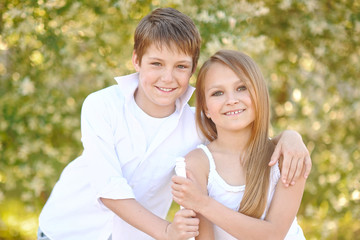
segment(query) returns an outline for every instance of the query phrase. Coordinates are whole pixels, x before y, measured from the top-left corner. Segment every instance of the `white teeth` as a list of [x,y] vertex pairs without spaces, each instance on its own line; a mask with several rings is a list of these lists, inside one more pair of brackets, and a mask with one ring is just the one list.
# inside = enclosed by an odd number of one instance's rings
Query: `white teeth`
[[236,110],[238,111],[226,112],[225,115],[232,115],[240,113],[244,111],[245,110]]
[[165,88],[159,87],[159,89],[163,91],[168,92],[174,89],[170,88]]

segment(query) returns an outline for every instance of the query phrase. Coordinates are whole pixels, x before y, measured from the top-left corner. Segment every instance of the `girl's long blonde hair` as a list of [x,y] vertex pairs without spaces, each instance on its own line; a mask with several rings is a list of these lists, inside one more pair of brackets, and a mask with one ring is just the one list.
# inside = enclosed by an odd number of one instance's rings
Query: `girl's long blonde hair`
[[217,137],[217,132],[216,127],[213,121],[205,116],[206,103],[205,99],[204,90],[207,72],[213,63],[218,63],[223,64],[231,69],[244,83],[250,93],[255,110],[255,119],[253,123],[251,136],[247,144],[243,159],[241,160],[246,174],[246,186],[244,195],[240,205],[239,212],[243,213],[249,216],[260,218],[264,211],[266,206],[269,185],[270,169],[268,165],[274,147],[268,137],[268,133],[270,122],[269,95],[265,80],[258,66],[250,57],[243,53],[231,50],[221,50],[216,53],[208,60],[204,63],[199,72],[196,84],[196,121],[200,130],[209,141],[214,141]]

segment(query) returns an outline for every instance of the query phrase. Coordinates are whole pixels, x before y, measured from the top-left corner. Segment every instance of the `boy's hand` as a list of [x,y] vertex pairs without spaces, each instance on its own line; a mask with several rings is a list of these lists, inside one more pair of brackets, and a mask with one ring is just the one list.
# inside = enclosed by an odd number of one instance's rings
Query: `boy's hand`
[[170,240],[186,240],[190,238],[195,237],[199,235],[199,219],[195,218],[196,214],[193,210],[185,209],[180,209],[175,215],[172,223],[169,224],[166,231],[167,239]]
[[278,137],[275,149],[270,161],[269,165],[273,166],[282,156],[283,158],[281,173],[281,178],[285,186],[294,185],[296,181],[302,172],[305,166],[304,178],[307,178],[310,172],[312,166],[311,159],[309,153],[305,145],[302,140],[301,136],[295,131],[290,130],[286,130]]

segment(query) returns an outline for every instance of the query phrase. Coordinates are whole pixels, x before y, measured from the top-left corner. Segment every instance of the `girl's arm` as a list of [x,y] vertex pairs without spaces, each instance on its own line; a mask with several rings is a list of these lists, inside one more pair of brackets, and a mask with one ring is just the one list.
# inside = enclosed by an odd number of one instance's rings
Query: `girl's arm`
[[[192,181],[197,187],[201,192],[202,194],[206,195],[208,194],[207,189],[207,182],[209,170],[209,163],[207,158],[201,149],[196,149],[188,154],[186,157],[186,166],[187,172],[191,171],[193,174],[191,175]],[[199,234],[196,238],[196,240],[210,240],[214,239],[213,228],[213,224],[206,218],[201,214],[197,213],[197,217],[200,220],[199,225]],[[184,178],[175,176],[178,178],[186,179]]]
[[241,239],[284,239],[298,211],[305,185],[305,179],[301,178],[295,186],[288,188],[282,184],[277,184],[274,196],[272,200],[270,208],[265,220],[262,220],[247,216],[236,211],[231,210],[205,194],[192,182],[192,172],[188,172],[188,179],[173,178],[173,190],[174,200],[188,209],[192,209],[223,229],[236,238]]
[[284,186],[295,185],[296,180],[297,182],[302,172],[305,179],[307,178],[310,172],[312,165],[311,159],[309,153],[305,145],[302,140],[301,135],[295,131],[291,130],[286,130],[276,137],[272,138],[272,140],[276,146],[269,165],[272,166],[283,156],[282,164],[281,175],[282,182],[286,185]]
[[200,214],[197,214],[197,218],[198,217],[200,222],[199,225],[199,235],[194,239],[199,240],[214,240],[213,224],[206,218]]

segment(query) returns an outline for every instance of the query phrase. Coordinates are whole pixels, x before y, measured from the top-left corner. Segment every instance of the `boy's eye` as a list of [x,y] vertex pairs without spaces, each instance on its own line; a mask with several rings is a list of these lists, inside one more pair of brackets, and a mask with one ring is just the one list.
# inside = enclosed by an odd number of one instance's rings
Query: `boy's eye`
[[221,91],[217,91],[211,94],[213,95],[210,96],[219,96],[223,95],[223,92]]
[[239,86],[237,89],[237,91],[243,91],[247,90],[246,86]]
[[178,68],[182,69],[186,69],[190,67],[186,65],[178,65]]
[[161,66],[161,63],[157,62],[152,62],[151,65],[157,66]]

